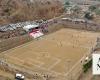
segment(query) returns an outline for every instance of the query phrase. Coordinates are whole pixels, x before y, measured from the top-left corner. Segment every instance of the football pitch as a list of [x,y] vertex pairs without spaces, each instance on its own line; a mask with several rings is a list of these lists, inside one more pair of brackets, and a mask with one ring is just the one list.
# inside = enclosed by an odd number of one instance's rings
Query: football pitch
[[71,68],[86,54],[88,54],[93,45],[96,43],[97,38],[99,35],[99,33],[92,32],[90,31],[86,31],[70,29],[63,28],[51,34],[43,36],[42,37],[25,44],[15,48],[9,50],[2,53],[8,62],[17,66],[24,68],[26,68],[39,73],[49,72],[53,72],[57,74],[66,75]]

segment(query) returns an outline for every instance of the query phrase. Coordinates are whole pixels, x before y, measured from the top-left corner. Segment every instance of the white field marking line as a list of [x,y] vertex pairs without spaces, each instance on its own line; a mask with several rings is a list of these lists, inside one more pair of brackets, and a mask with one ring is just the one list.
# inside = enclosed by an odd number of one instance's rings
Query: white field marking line
[[[42,56],[46,58],[49,58],[53,60],[58,60],[56,61],[60,60],[56,57],[51,56],[49,52],[45,51],[43,52],[36,52],[33,54],[37,54],[38,58],[41,58]],[[41,55],[37,53],[44,53],[40,56]]]
[[[5,53],[12,51],[10,50],[14,50],[18,48],[23,47],[23,48],[31,44],[32,43],[34,43],[32,42],[36,40],[34,39],[31,41],[18,46],[5,51],[1,52],[1,54],[7,54]],[[45,35],[42,37],[46,36],[45,37],[49,35]],[[52,32],[51,34],[53,34]],[[45,40],[46,40],[46,39],[45,38]]]
[[[63,75],[61,73],[50,70],[47,69],[35,64],[29,63],[29,64],[39,68],[43,70],[45,70],[53,73],[59,75]],[[7,56],[18,60],[22,62],[23,64],[24,62],[24,61],[17,58],[13,57],[7,55]],[[57,59],[57,58],[56,57],[56,59]]]
[[[29,64],[39,68],[43,70],[48,71],[51,73],[58,74],[56,75],[61,75],[64,76],[62,74],[51,70],[49,70],[40,66],[35,64],[29,63]],[[17,58],[13,57],[14,58],[22,62],[22,63],[25,62]],[[29,67],[25,66],[26,67],[30,70]]]
[[[33,40],[26,43],[22,44],[18,46],[5,51],[1,52],[1,54],[7,54],[7,52],[9,52],[13,50],[16,50],[18,48],[24,47],[23,48],[31,44],[32,43],[34,42],[32,41],[39,41],[35,39],[33,39]],[[41,37],[47,37],[49,35],[45,35]],[[52,32],[51,34],[53,34]],[[44,39],[45,38],[43,38],[43,39]]]
[[74,44],[70,43],[66,43],[65,45],[63,41],[59,42],[58,41],[57,45],[61,45],[59,44],[61,43],[63,47],[63,43],[65,46],[70,46],[83,48],[89,48],[91,47],[82,46],[78,45],[80,44],[76,45],[73,43]]
[[[55,73],[57,73],[56,71]],[[54,71],[53,70],[53,72],[54,72]]]
[[[61,74],[54,71],[48,70],[47,69],[35,64],[30,63],[30,65],[32,65],[39,68],[40,69],[47,71],[51,73],[58,74],[56,75],[61,75]],[[30,68],[26,66],[24,67],[28,68],[30,71]],[[19,59],[19,61],[20,61],[20,60]]]
[[48,70],[50,70],[59,63],[62,61],[59,59],[55,62],[55,63],[48,68]]
[[31,44],[29,43],[31,43],[35,40],[31,40],[33,41],[28,42],[16,47],[10,49],[5,51],[1,52],[1,54],[7,54],[7,52],[9,52],[13,50],[16,50],[18,48],[24,47],[23,48],[29,45]]
[[[72,68],[64,75],[66,76],[77,66],[80,62],[84,60],[85,56],[91,54],[91,48],[90,48],[88,52],[86,53],[88,54],[84,54],[84,55]],[[92,48],[94,48],[96,44],[96,42],[93,47]]]
[[[43,68],[42,66],[41,68]],[[47,70],[47,69],[46,68],[46,70]]]
[[60,74],[56,72],[52,71],[53,72],[57,75],[62,75],[64,74]]
[[[22,65],[26,62],[20,59],[19,58],[7,56],[7,57],[11,57],[9,58],[12,59],[20,61],[22,63],[24,63]],[[41,67],[35,64],[30,63],[28,64],[32,65],[36,67]]]
[[[10,59],[14,59],[15,60],[21,61],[22,63],[25,63],[26,62],[27,63],[27,61],[20,59],[16,57],[10,56],[8,54],[6,57]],[[42,62],[35,60],[34,58],[33,60],[32,59],[29,59],[29,60],[32,60],[33,62],[36,62],[41,65],[45,64]],[[29,64],[33,64],[29,62]],[[27,59],[28,60],[28,59]]]
[[63,74],[52,70],[49,70],[45,68],[40,66],[34,65],[35,66],[43,70],[47,71],[51,73],[55,73],[53,74],[64,76]]
[[64,75],[66,76],[78,65],[84,58],[84,56],[86,56],[85,54],[73,67]]
[[[53,39],[50,40],[55,41],[53,42],[57,43],[57,45],[58,45],[62,44],[63,47],[63,44],[66,45],[71,45],[72,46],[84,48],[90,48],[89,45],[91,44],[88,44],[88,47],[80,45],[80,43],[79,45],[77,40],[75,41],[72,42],[74,43],[69,42],[71,43],[67,43],[65,44],[65,41],[56,41],[55,39],[51,40]],[[46,39],[44,40],[51,41],[47,39]],[[91,43],[92,43],[92,42],[91,41]],[[76,44],[77,44],[77,45],[76,46]],[[87,45],[87,44],[86,43],[86,45]]]
[[[33,40],[26,43],[22,44],[18,46],[5,51],[1,52],[1,54],[6,54],[11,51],[14,50],[16,50],[18,48],[24,47],[23,48],[31,44],[32,43],[34,42],[32,41],[36,41],[38,40],[34,39]],[[45,36],[41,36],[44,37],[49,36],[47,35],[43,35]],[[52,32],[51,34],[53,34]],[[43,37],[43,39],[44,39],[44,38]],[[45,39],[46,39],[46,38],[45,37]]]
[[[46,57],[50,58],[51,57],[50,54],[49,52],[49,55],[47,51],[40,51],[42,52],[38,51],[34,51],[36,52],[33,54],[35,54],[39,57]],[[41,54],[42,54],[42,55],[41,56]]]
[[[37,74],[45,80],[43,76],[41,76],[43,75],[37,72],[33,72],[32,70],[27,69],[28,67],[22,68],[19,67],[14,65],[13,63],[13,65],[9,63],[6,64],[12,65],[11,66],[12,68],[17,69],[20,71],[24,70],[24,72],[28,73],[34,75],[32,74]],[[25,68],[26,68],[26,69],[25,69]]]
[[[22,44],[24,45],[28,44],[26,43],[27,44]],[[20,48],[22,46],[21,44]],[[33,41],[32,40],[32,42],[33,42]],[[18,45],[18,47],[19,47],[19,46]]]
[[63,74],[50,70],[47,69],[43,67],[33,64],[31,64],[43,70],[47,71],[51,73],[53,73],[57,75],[62,75],[63,77]]
[[5,55],[6,61],[8,57],[9,61],[11,59],[12,60],[13,59],[17,61],[17,60],[23,63],[24,61],[16,57],[11,56],[7,55]]
[[33,59],[29,59],[29,60],[37,62],[39,65],[40,66],[44,65],[44,62],[38,61],[40,60]]
[[[8,56],[9,55],[5,56],[10,59],[9,60],[11,59],[12,61],[12,59],[17,60],[24,64],[25,62],[25,61],[20,59],[16,57]],[[30,63],[28,64],[32,65],[32,63]]]
[[[45,55],[47,56],[43,56],[49,58],[53,60],[56,60],[55,64],[54,62],[52,66],[48,68],[49,71],[52,67],[53,69],[53,65],[54,66],[60,62],[61,60],[55,57],[50,56],[50,55]],[[46,53],[48,54],[50,52],[45,52]],[[44,52],[40,52],[40,53],[44,53]]]

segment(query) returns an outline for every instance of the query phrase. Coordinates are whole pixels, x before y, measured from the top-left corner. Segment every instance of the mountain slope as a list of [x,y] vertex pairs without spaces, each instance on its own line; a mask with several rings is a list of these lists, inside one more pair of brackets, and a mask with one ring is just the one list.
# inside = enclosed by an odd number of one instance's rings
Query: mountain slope
[[56,0],[0,0],[0,24],[5,24],[10,23],[14,22],[12,23],[16,22],[29,20],[42,19],[48,19],[53,17],[56,16],[60,15],[63,11],[62,4],[60,1]]

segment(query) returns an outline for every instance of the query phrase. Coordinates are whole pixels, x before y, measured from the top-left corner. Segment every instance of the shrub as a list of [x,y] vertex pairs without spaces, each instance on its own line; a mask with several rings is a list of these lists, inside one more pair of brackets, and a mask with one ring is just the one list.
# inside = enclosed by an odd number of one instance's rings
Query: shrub
[[92,11],[96,10],[98,8],[94,5],[93,5],[89,7],[89,10]]
[[83,70],[85,74],[88,70],[88,69],[92,67],[92,59],[83,65]]
[[84,17],[87,19],[92,20],[93,18],[93,14],[89,12],[87,12]]
[[95,12],[97,15],[100,15],[100,9],[96,9]]

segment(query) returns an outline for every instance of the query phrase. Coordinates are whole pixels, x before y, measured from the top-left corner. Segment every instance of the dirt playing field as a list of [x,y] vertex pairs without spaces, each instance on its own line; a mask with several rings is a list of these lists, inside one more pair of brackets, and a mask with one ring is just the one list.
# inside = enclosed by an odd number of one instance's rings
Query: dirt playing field
[[[7,72],[0,70],[0,76],[3,76],[4,78],[12,78],[10,79],[14,78],[14,75],[11,74]],[[3,78],[2,80],[4,80]],[[1,77],[0,79],[1,80]],[[5,79],[5,80],[6,80],[7,79]]]
[[64,75],[65,74],[82,58],[85,54],[87,54],[94,45],[96,41],[96,39],[99,35],[99,33],[83,31],[82,30],[66,29],[64,28],[56,32],[49,35],[44,36],[38,39],[31,42],[25,44],[16,48],[9,50],[3,53],[5,57],[8,62],[16,65],[22,67],[29,69],[33,71],[40,72],[40,73],[48,71],[53,72]]

